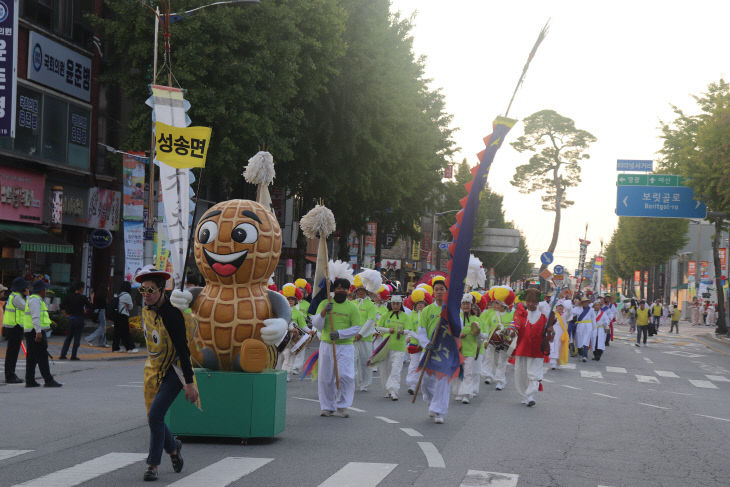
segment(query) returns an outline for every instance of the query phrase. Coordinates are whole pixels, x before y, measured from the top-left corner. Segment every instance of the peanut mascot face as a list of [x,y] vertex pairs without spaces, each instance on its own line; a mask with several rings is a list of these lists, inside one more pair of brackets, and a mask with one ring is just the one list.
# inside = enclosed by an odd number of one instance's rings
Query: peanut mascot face
[[194,250],[196,264],[208,283],[217,283],[233,286],[267,281],[275,268],[281,252],[281,231],[273,213],[254,201],[248,200],[229,200],[215,205],[204,214],[196,228]]

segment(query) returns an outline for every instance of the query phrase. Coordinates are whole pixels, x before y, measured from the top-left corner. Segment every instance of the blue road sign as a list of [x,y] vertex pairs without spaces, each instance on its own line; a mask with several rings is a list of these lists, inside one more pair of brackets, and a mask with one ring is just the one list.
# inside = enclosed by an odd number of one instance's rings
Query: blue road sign
[[623,160],[619,159],[617,162],[617,171],[630,171],[649,172],[653,172],[653,160]]
[[694,199],[694,193],[692,188],[683,186],[675,187],[628,186],[617,186],[617,202],[616,215],[621,216],[670,218],[705,218],[707,211],[706,205],[702,202]]
[[444,250],[448,249],[450,243],[448,242],[442,242],[438,244],[439,249]]
[[591,268],[587,268],[585,269],[584,270],[583,277],[587,279],[591,279],[593,276],[593,272],[595,271]]
[[564,267],[560,265],[555,265],[553,271],[554,274],[557,275],[563,275],[564,273]]
[[545,253],[541,254],[540,259],[543,264],[547,266],[548,265],[553,262],[553,254],[549,252],[543,252]]

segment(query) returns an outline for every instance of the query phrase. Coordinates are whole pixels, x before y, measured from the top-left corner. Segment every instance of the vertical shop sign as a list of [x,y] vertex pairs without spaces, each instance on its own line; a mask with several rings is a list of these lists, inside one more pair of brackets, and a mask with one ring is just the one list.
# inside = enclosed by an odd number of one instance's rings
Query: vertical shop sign
[[2,0],[0,4],[0,137],[15,137],[17,77],[18,19],[18,0]]

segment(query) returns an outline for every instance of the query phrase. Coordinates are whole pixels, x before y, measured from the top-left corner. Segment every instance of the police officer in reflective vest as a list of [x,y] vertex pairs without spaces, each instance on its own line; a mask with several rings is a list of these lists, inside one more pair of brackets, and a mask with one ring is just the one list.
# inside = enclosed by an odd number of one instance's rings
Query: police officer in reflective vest
[[36,387],[40,385],[35,379],[35,369],[37,364],[45,383],[45,387],[59,387],[63,385],[54,380],[51,374],[48,359],[46,331],[50,329],[51,322],[47,307],[43,299],[49,285],[40,279],[32,284],[31,295],[26,301],[23,325],[27,350],[26,371],[26,387]]
[[7,347],[4,367],[5,375],[5,382],[8,384],[16,384],[23,383],[23,380],[18,377],[15,372],[16,364],[23,338],[23,322],[26,304],[25,296],[31,284],[22,277],[17,277],[12,281],[11,288],[11,294],[8,298],[3,316],[3,326],[6,330],[7,340]]

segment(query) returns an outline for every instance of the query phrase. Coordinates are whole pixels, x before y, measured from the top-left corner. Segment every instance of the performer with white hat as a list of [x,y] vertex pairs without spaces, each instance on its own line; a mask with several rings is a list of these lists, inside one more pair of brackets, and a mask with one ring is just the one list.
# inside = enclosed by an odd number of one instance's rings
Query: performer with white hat
[[396,402],[399,398],[400,384],[406,346],[406,334],[410,321],[409,315],[403,309],[403,297],[399,295],[392,295],[388,307],[388,311],[381,317],[376,329],[387,342],[384,346],[388,348],[387,357],[379,363],[379,373],[386,392],[386,397]]
[[486,325],[481,322],[471,308],[476,306],[474,296],[467,292],[462,299],[462,309],[460,316],[462,322],[461,345],[461,352],[464,357],[463,368],[463,377],[461,381],[454,379],[451,386],[455,388],[455,400],[464,404],[469,404],[471,399],[478,395],[481,371],[480,364],[477,360],[483,341],[488,338]]

